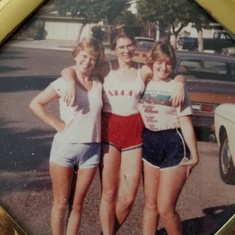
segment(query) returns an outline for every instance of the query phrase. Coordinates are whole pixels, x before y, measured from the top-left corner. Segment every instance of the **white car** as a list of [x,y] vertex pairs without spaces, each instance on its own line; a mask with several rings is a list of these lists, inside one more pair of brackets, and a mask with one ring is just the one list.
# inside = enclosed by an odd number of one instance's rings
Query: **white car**
[[215,117],[214,115],[215,123],[215,133],[218,144],[220,148],[219,153],[219,163],[220,175],[223,181],[228,184],[235,184],[235,104],[227,103],[225,103],[218,106],[215,111]]

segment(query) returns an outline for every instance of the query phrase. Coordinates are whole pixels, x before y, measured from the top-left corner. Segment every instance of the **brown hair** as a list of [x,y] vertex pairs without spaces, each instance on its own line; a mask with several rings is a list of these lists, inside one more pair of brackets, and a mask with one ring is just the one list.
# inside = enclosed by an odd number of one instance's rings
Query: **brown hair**
[[127,38],[131,40],[134,45],[138,44],[137,43],[133,33],[132,30],[124,25],[121,25],[116,27],[112,30],[110,38],[110,46],[111,50],[115,50],[117,42],[118,39],[121,38]]
[[170,58],[172,66],[172,69],[174,69],[176,65],[176,57],[174,48],[173,48],[168,40],[160,40],[155,43],[155,44],[152,48],[146,60],[145,64],[149,66],[150,67],[152,67],[153,63],[164,56],[166,56]]
[[96,56],[97,57],[96,66],[103,62],[103,61],[105,57],[104,48],[101,42],[101,41],[98,40],[94,38],[90,37],[86,37],[82,39],[73,50],[72,54],[74,58],[77,56],[80,51],[85,51],[92,55]]

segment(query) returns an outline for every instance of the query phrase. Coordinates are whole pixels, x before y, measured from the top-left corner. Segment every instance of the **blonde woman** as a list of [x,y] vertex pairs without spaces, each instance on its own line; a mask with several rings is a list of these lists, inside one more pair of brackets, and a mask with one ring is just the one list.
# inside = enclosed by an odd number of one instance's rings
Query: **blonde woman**
[[[65,79],[59,78],[53,82],[43,91],[34,98],[30,104],[30,108],[38,118],[54,128],[57,132],[54,138],[51,150],[50,159],[50,174],[52,182],[54,196],[51,217],[51,226],[53,235],[61,235],[66,233],[68,235],[77,235],[81,221],[83,201],[95,175],[100,159],[101,125],[102,93],[102,85],[98,78],[90,74],[93,69],[104,59],[104,48],[100,42],[91,38],[86,38],[79,42],[73,53],[76,64],[74,67],[76,76],[75,80],[76,86],[76,94],[75,101],[73,106],[68,106],[61,98],[66,87]],[[55,99],[59,100],[61,119],[56,118],[45,109],[46,105]],[[76,172],[76,183],[72,205],[67,218],[65,218],[74,174]]]

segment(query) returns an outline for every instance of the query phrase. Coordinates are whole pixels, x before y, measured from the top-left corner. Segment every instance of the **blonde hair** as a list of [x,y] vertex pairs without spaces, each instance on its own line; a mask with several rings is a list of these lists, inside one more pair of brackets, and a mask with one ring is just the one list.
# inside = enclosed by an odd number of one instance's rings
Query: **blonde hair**
[[155,43],[155,44],[152,48],[146,60],[145,64],[150,67],[152,67],[153,63],[157,61],[159,59],[165,56],[170,58],[172,67],[172,69],[174,69],[176,65],[176,57],[174,48],[173,48],[168,40],[160,40]]
[[112,30],[110,38],[110,46],[111,50],[115,50],[117,42],[118,39],[121,38],[127,38],[131,40],[133,44],[134,45],[138,44],[137,43],[134,35],[131,29],[124,25],[119,25],[121,26],[117,26],[113,29]]
[[104,48],[102,44],[102,42],[97,39],[90,37],[86,37],[82,39],[73,50],[72,54],[74,58],[78,55],[80,51],[85,51],[88,53],[97,57],[96,66],[100,65],[103,61],[105,57]]

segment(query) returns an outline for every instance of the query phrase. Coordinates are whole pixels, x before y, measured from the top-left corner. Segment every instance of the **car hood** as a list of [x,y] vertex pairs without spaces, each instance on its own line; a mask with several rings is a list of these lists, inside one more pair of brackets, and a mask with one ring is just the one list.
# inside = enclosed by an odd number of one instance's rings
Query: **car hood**
[[215,114],[220,116],[230,121],[231,122],[235,122],[235,104],[227,103],[226,104],[222,104],[217,107],[215,111]]

